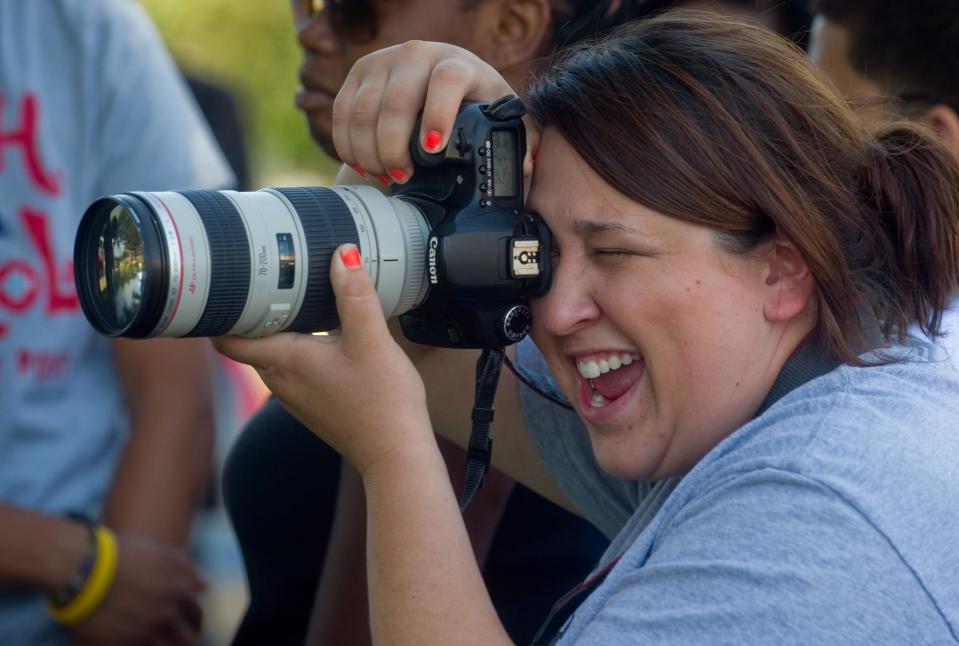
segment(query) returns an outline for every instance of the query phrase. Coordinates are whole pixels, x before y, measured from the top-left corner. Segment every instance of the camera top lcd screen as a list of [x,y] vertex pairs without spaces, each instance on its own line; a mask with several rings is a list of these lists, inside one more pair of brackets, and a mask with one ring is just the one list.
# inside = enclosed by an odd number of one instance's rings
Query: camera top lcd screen
[[495,129],[491,132],[492,172],[493,198],[516,198],[517,187],[516,148],[515,134],[513,130]]

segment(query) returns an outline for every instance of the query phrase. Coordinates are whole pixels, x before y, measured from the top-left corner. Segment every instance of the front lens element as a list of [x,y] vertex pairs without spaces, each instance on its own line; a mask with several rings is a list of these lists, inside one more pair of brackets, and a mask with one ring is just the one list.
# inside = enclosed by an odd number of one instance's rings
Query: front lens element
[[126,329],[133,323],[141,307],[143,295],[144,255],[143,242],[136,217],[125,206],[118,204],[110,212],[108,217],[104,219],[98,238],[97,253],[97,296],[102,304],[102,310],[109,326],[116,329]]
[[119,195],[100,199],[91,206],[81,222],[74,251],[77,290],[84,313],[98,331],[109,336],[144,336],[143,327],[150,324],[151,313],[161,306],[167,283],[166,257],[160,245],[156,225],[149,207],[135,196]]

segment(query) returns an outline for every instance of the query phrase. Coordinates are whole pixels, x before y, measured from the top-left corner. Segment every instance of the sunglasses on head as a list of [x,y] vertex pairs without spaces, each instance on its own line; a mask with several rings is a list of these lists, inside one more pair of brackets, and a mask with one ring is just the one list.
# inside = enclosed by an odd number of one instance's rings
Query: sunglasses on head
[[373,0],[294,0],[295,12],[311,20],[320,16],[324,17],[328,22],[331,29],[342,39],[354,42],[366,42],[374,38],[376,31],[376,22],[373,7]]

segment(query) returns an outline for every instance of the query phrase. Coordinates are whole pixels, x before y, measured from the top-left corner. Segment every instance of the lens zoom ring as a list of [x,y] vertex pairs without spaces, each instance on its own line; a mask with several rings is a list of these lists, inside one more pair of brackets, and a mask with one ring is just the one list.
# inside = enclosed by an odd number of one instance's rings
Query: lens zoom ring
[[222,193],[215,191],[185,191],[180,193],[194,205],[205,228],[210,251],[210,285],[209,294],[203,314],[195,327],[185,336],[220,336],[230,331],[241,317],[249,295],[251,276],[251,248],[246,228],[234,203]]
[[325,188],[283,188],[275,189],[287,198],[298,214],[304,230],[309,259],[307,273],[307,289],[304,300],[294,321],[287,329],[291,331],[307,332],[336,329],[339,324],[332,287],[329,279],[330,261],[336,248],[343,243],[359,244],[359,237],[353,217],[343,200],[332,190]]

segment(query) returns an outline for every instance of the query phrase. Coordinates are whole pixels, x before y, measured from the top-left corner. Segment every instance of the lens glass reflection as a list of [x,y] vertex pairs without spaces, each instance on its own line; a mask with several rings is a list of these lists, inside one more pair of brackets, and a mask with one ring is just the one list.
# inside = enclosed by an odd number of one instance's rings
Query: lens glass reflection
[[101,312],[118,331],[131,326],[139,311],[143,295],[144,248],[138,220],[124,205],[116,204],[105,219],[98,238],[97,261],[97,279],[95,287],[102,306]]

